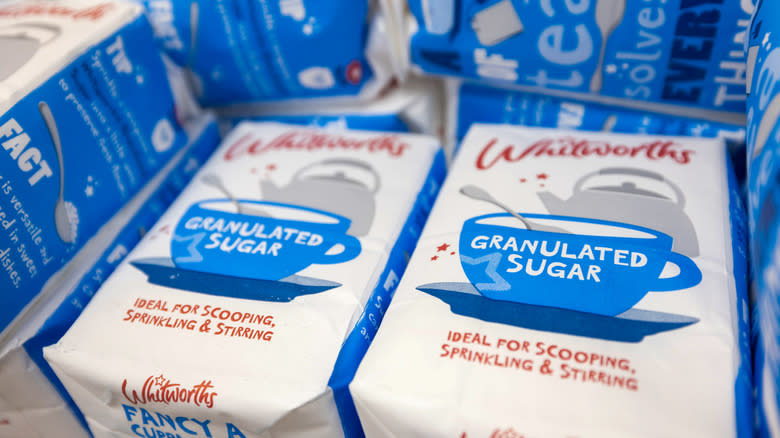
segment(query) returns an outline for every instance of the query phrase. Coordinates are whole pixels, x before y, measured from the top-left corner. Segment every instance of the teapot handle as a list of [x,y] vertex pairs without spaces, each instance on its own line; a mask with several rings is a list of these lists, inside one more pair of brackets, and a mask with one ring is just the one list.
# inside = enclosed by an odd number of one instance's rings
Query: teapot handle
[[576,193],[581,191],[584,184],[587,180],[595,176],[606,175],[624,175],[637,176],[662,182],[667,184],[673,191],[676,197],[676,203],[683,209],[685,205],[685,196],[679,187],[667,179],[659,173],[643,169],[624,167],[609,167],[587,174],[582,177],[575,183],[574,192]]
[[56,38],[61,34],[60,28],[54,25],[51,25],[47,23],[41,23],[33,22],[35,23],[14,24],[4,27],[0,31],[0,35],[9,30],[16,29],[20,27],[25,27],[29,28],[31,27],[43,32],[47,32],[48,34],[42,36],[44,37],[40,42],[41,45],[45,45]]
[[371,166],[364,162],[357,160],[345,158],[331,158],[312,163],[299,169],[293,176],[293,180],[297,180],[301,178],[301,175],[313,167],[321,165],[346,165],[360,168],[371,173],[374,184],[372,191],[374,194],[380,189],[380,179],[378,174]]

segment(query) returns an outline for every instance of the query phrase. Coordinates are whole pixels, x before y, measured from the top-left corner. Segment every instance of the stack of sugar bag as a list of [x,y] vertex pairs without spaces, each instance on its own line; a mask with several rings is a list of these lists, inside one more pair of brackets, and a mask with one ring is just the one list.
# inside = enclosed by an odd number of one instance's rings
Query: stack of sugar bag
[[[774,5],[760,0],[750,29],[751,0],[579,0],[575,1],[467,0],[262,0],[0,1],[0,193],[0,289],[23,292],[0,295],[0,436],[308,437],[352,436],[609,436],[660,435],[745,436],[749,428],[749,356],[742,214],[723,139],[741,177],[747,136],[755,304],[761,433],[780,436],[774,359],[776,218],[773,44]],[[459,154],[454,174],[406,278],[401,278],[442,179],[444,162]],[[215,147],[217,126],[198,104],[213,108],[227,141],[162,218],[161,214]],[[351,388],[350,384],[400,281],[399,300]],[[602,134],[479,126],[456,148],[475,122],[598,131]],[[611,136],[607,132],[642,133],[652,137]]]

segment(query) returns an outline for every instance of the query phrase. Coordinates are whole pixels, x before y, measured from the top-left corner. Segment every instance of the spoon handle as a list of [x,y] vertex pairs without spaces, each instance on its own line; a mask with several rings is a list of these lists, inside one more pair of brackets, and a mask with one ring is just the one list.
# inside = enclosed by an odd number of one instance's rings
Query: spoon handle
[[511,215],[522,222],[529,231],[534,229],[529,221],[515,212],[507,206],[493,198],[492,202],[506,211]]
[[506,205],[496,199],[486,191],[474,185],[466,185],[460,189],[460,193],[470,198],[491,203],[501,208],[520,221],[525,225],[528,230],[533,230],[531,223],[521,216],[513,211],[513,210]]
[[60,198],[62,198],[64,194],[64,164],[61,147],[61,142],[59,132],[53,115],[47,103],[43,101],[41,101],[38,106],[41,114],[53,143],[57,157],[60,171]]
[[196,52],[197,37],[199,14],[199,6],[196,0],[191,0],[190,7],[190,49],[188,55],[187,64],[187,68],[192,69]]
[[208,174],[201,178],[203,182],[217,189],[227,196],[227,197],[236,208],[238,214],[243,214],[243,211],[241,205],[238,201],[227,189],[224,185],[220,177],[212,173],[213,174]]
[[591,79],[590,86],[590,92],[595,93],[600,92],[603,85],[603,64],[605,56],[606,48],[606,39],[604,39],[600,49],[600,53],[596,69]]

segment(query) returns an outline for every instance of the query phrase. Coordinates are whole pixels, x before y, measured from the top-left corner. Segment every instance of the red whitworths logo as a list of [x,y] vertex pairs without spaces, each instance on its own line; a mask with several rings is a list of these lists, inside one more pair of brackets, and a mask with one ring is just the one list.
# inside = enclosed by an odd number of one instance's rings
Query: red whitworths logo
[[564,157],[581,158],[593,156],[604,157],[636,157],[645,158],[653,161],[668,159],[680,164],[688,164],[695,151],[688,149],[681,149],[681,145],[669,140],[658,140],[636,145],[615,144],[604,141],[596,141],[571,137],[563,137],[561,138],[548,138],[542,139],[528,146],[523,147],[510,144],[502,147],[498,145],[498,138],[493,138],[487,143],[478,156],[476,162],[476,168],[484,170],[490,168],[499,162],[504,161],[510,163],[519,161],[529,157]]
[[314,151],[326,149],[333,150],[350,150],[354,151],[363,150],[373,153],[386,153],[392,157],[400,157],[409,146],[396,135],[385,135],[361,139],[345,137],[340,135],[328,133],[305,131],[292,131],[283,134],[271,140],[266,142],[250,133],[245,134],[230,146],[224,155],[224,159],[230,161],[245,155],[258,155],[271,150],[289,150]]
[[45,16],[70,17],[75,20],[84,19],[95,21],[101,18],[107,13],[115,7],[109,3],[105,3],[79,9],[62,5],[52,5],[44,3],[35,3],[33,4],[21,4],[3,7],[0,7],[0,17],[11,17],[15,18],[27,16]]
[[121,387],[122,394],[131,404],[161,403],[168,404],[175,403],[192,404],[196,406],[205,406],[208,408],[212,408],[214,404],[214,399],[219,393],[210,390],[214,388],[211,380],[204,380],[200,383],[188,388],[178,383],[174,383],[162,375],[156,376],[149,376],[144,382],[140,390],[132,389],[128,389],[128,382],[125,378]]

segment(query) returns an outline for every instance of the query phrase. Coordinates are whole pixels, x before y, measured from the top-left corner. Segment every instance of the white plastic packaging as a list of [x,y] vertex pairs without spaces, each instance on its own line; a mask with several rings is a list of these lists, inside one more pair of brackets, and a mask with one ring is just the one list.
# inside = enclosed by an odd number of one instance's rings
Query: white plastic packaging
[[638,135],[625,135],[476,124],[466,137],[387,314],[350,387],[367,437],[591,437],[752,436],[752,423],[744,213],[722,140]]
[[329,437],[360,433],[360,427],[346,387],[387,306],[443,177],[444,161],[437,139],[420,135],[312,129],[273,123],[243,123],[236,128],[168,211],[111,276],[62,340],[44,354],[82,411],[95,437],[190,433],[213,437]]

